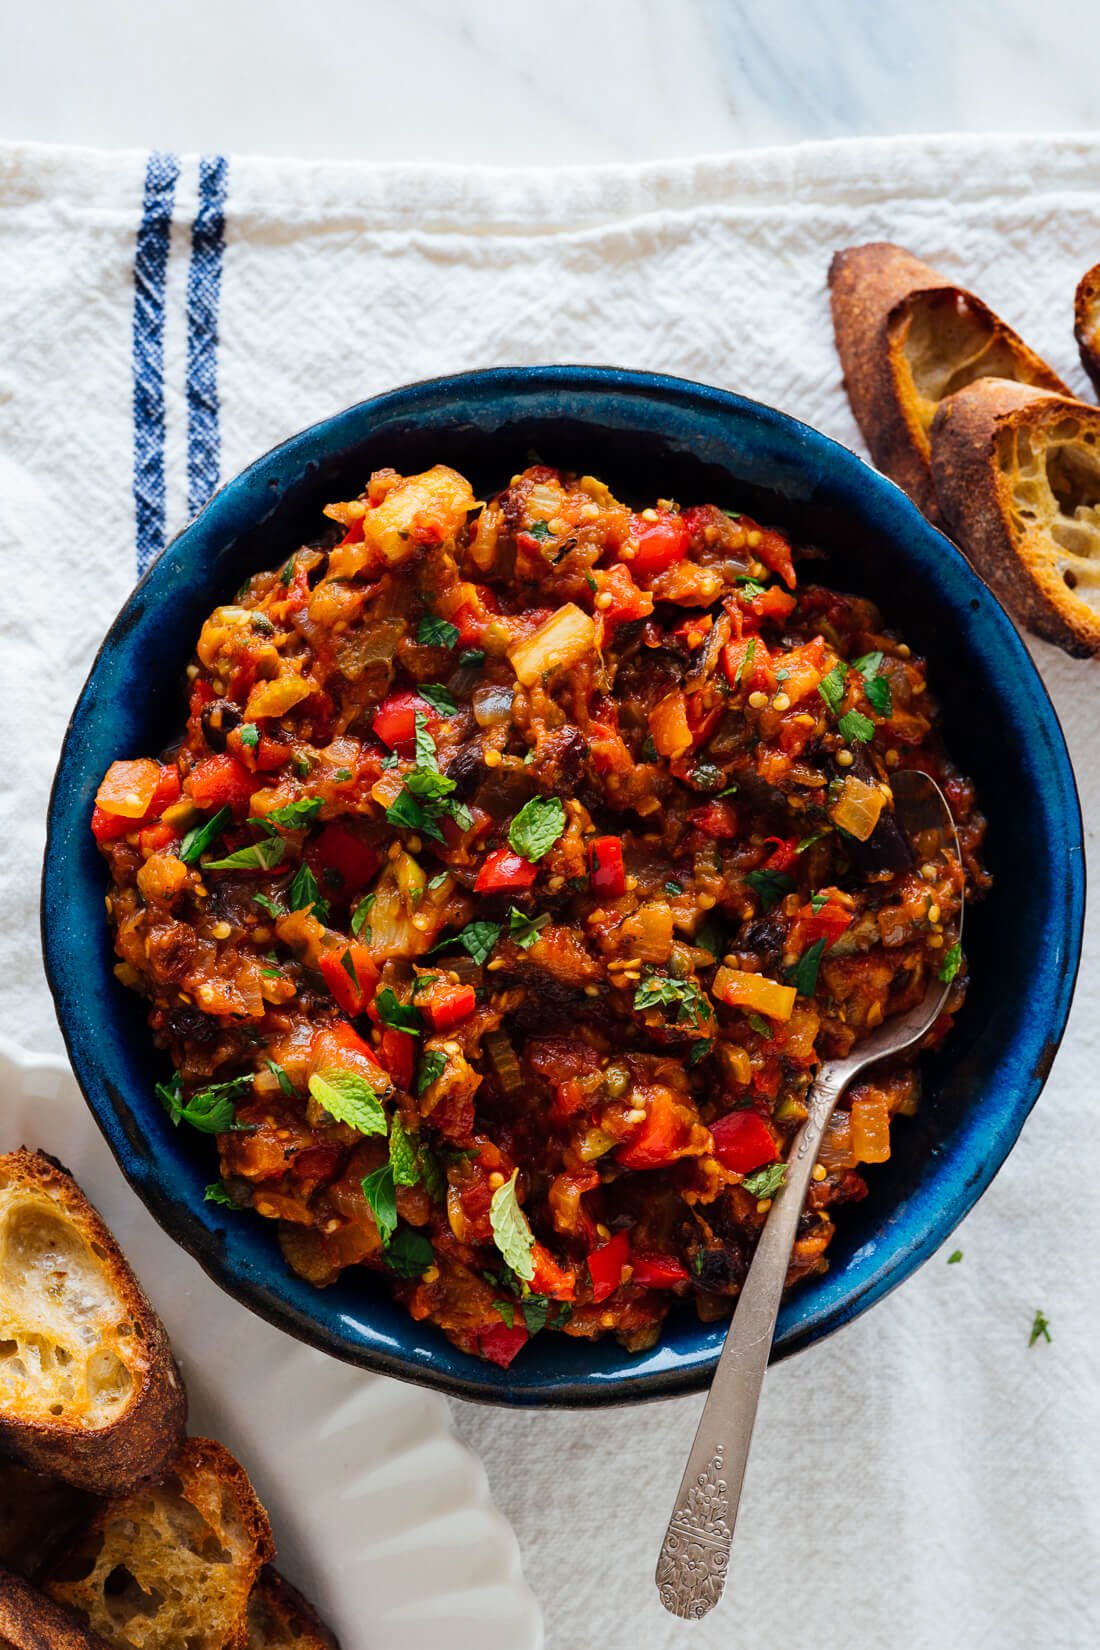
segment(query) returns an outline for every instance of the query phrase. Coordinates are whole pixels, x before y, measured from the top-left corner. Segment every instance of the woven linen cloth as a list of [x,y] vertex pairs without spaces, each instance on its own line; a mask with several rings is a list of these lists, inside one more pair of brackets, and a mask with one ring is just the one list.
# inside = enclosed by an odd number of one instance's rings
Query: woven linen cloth
[[[877,238],[898,240],[987,299],[1080,391],[1086,389],[1071,335],[1072,293],[1082,271],[1100,257],[1100,137],[852,141],[638,168],[544,171],[384,167],[0,147],[0,698],[3,738],[0,778],[0,1031],[41,1049],[60,1042],[40,964],[37,891],[48,785],[68,713],[100,638],[139,572],[227,475],[294,430],[365,396],[419,377],[485,365],[572,361],[650,368],[726,386],[784,408],[860,450],[833,348],[824,279],[833,248]],[[789,1645],[792,1650],[1081,1650],[1100,1642],[1100,1204],[1089,1178],[1100,1166],[1096,1132],[1098,925],[1093,907],[1071,1028],[1041,1100],[1005,1169],[948,1246],[903,1288],[852,1326],[771,1373],[765,1390],[724,1606],[698,1625],[675,1622],[658,1606],[651,1573],[701,1399],[587,1414],[454,1408],[519,1536],[553,1650]],[[1033,646],[1075,756],[1090,844],[1100,817],[1099,667]],[[1045,1311],[1053,1339],[1028,1346],[1035,1309]]]

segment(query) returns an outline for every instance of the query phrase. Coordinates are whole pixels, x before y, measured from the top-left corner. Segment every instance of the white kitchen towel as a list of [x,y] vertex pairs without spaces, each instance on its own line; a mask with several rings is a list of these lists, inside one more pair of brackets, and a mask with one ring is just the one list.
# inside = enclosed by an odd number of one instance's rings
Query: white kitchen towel
[[[59,1044],[38,956],[37,887],[48,783],[69,710],[97,643],[138,573],[224,477],[292,431],[351,402],[419,376],[502,363],[595,362],[655,369],[730,387],[788,410],[859,448],[831,340],[824,276],[834,247],[894,238],[985,296],[1082,392],[1071,332],[1072,289],[1100,255],[1100,137],[854,141],[652,167],[533,172],[341,165],[0,147],[0,727],[0,1030],[33,1047]],[[1008,1165],[948,1248],[902,1290],[835,1338],[777,1369],[767,1384],[724,1607],[695,1627],[664,1616],[651,1585],[655,1554],[700,1404],[694,1399],[620,1412],[513,1414],[455,1405],[461,1427],[483,1453],[498,1502],[514,1521],[547,1616],[549,1650],[653,1650],[782,1644],[793,1650],[1083,1650],[1100,1642],[1100,1203],[1096,1191],[1098,916],[1093,905],[1072,1025],[1045,1092]],[[1078,766],[1090,845],[1100,818],[1097,670],[1035,645]],[[1036,1308],[1048,1316],[1052,1340],[1027,1344]]]

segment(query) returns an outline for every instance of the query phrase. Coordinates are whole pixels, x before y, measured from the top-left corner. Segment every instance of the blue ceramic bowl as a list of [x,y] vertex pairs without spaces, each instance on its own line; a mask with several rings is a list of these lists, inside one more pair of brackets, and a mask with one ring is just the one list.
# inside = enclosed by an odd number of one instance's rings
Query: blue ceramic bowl
[[476,492],[498,488],[536,452],[542,460],[599,474],[619,493],[647,501],[658,495],[742,507],[827,552],[814,576],[872,597],[928,661],[950,751],[975,781],[990,822],[988,852],[995,892],[966,919],[973,983],[963,1014],[942,1055],[925,1060],[925,1098],[918,1116],[892,1131],[893,1158],[869,1174],[870,1197],[840,1212],[827,1275],[795,1291],[781,1312],[775,1356],[784,1357],[848,1322],[900,1283],[941,1244],[997,1172],[1035,1102],[1063,1032],[1079,957],[1084,893],[1082,826],[1072,771],[1056,716],[1027,652],[997,601],[960,555],[892,485],[839,445],[779,412],[710,387],[654,375],[576,366],[493,370],[411,385],[346,410],[289,440],[228,483],[146,574],[108,634],[71,718],[51,798],[42,905],[46,966],[74,1070],[125,1175],[157,1219],[235,1298],[296,1336],[351,1362],[478,1400],[529,1405],[585,1405],[639,1400],[702,1388],[710,1377],[726,1326],[700,1324],[690,1308],[673,1314],[653,1351],[631,1356],[610,1339],[594,1344],[540,1335],[508,1373],[460,1354],[434,1328],[413,1322],[376,1279],[360,1271],[319,1292],[291,1273],[281,1258],[271,1222],[226,1213],[202,1199],[214,1171],[211,1142],[171,1125],[152,1092],[165,1067],[144,1023],[142,1001],[116,983],[103,907],[105,873],[87,824],[99,779],[113,758],[158,750],[182,723],[182,676],[204,616],[245,580],[318,533],[322,503],[357,494],[371,470],[390,464],[407,473],[444,461],[469,475]]

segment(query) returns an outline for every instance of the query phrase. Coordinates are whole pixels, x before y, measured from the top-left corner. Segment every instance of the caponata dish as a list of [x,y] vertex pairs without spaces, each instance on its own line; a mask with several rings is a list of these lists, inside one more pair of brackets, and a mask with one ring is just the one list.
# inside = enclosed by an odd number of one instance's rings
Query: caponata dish
[[[115,761],[99,790],[91,826],[112,873],[107,905],[123,982],[148,997],[150,1027],[176,1069],[159,1094],[172,1117],[212,1136],[210,1200],[277,1221],[287,1263],[320,1287],[357,1265],[382,1273],[414,1318],[435,1322],[458,1347],[506,1367],[535,1332],[614,1336],[630,1350],[652,1346],[670,1307],[688,1298],[705,1320],[730,1312],[818,1065],[921,997],[931,976],[952,983],[948,1006],[928,1041],[939,1043],[963,999],[967,968],[953,933],[961,897],[984,891],[982,814],[941,746],[923,664],[866,599],[798,581],[789,540],[733,509],[662,501],[634,511],[597,479],[533,465],[487,502],[442,464],[416,477],[378,470],[360,498],[328,506],[329,536],[253,579],[205,622],[189,669],[187,725],[164,754]],[[792,1259],[789,1282],[825,1268],[834,1206],[866,1195],[860,1167],[889,1157],[892,1120],[917,1108],[919,1077],[911,1057],[851,1088],[829,1125]],[[894,821],[890,775],[911,766],[934,775],[954,810],[963,859],[925,858]]]

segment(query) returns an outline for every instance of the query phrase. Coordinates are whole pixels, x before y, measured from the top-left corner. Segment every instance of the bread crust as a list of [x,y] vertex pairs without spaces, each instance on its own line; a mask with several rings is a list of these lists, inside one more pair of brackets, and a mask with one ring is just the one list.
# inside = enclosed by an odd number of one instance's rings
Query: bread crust
[[[171,1526],[170,1516],[154,1536],[149,1510],[182,1500],[232,1555],[229,1561],[217,1560],[217,1598],[225,1620],[205,1621],[221,1650],[248,1650],[247,1608],[251,1593],[263,1566],[272,1562],[276,1551],[268,1518],[243,1467],[222,1444],[207,1438],[188,1438],[168,1465],[161,1479],[105,1501],[75,1541],[55,1559],[41,1582],[49,1597],[73,1610],[93,1628],[100,1624],[106,1579],[120,1565],[148,1590],[164,1579],[161,1591],[171,1597],[163,1566],[173,1564],[172,1551],[165,1546],[165,1529]],[[165,1604],[165,1621],[155,1621],[155,1635],[139,1642],[167,1646],[171,1607]],[[111,1642],[121,1646],[131,1643],[117,1623]],[[149,1633],[148,1619],[142,1611],[143,1633]],[[209,1572],[213,1561],[200,1560]]]
[[936,486],[949,526],[972,563],[1016,619],[1034,633],[1079,658],[1100,653],[1100,611],[1076,595],[1065,579],[1077,569],[1092,582],[1093,559],[1076,557],[1050,536],[1050,515],[1040,507],[1023,518],[1018,507],[1020,451],[1034,467],[1034,453],[1047,453],[1054,429],[1065,430],[1068,419],[1092,434],[1088,454],[1095,454],[1097,474],[1100,478],[1100,409],[1065,396],[1008,381],[984,378],[949,397],[940,405],[932,426],[932,462]]
[[12,1461],[0,1461],[0,1571],[10,1571],[26,1579],[33,1579],[55,1553],[94,1512],[97,1502],[94,1496],[56,1479],[46,1478]]
[[990,348],[1002,374],[1010,362],[1013,376],[1069,396],[1070,390],[1045,362],[977,296],[956,285],[902,247],[885,241],[838,250],[830,265],[829,282],[836,343],[853,412],[876,466],[902,487],[930,520],[939,525],[943,520],[932,475],[926,399],[918,391],[905,349],[917,309],[941,310],[945,327],[962,311],[989,332]]
[[1096,390],[1100,395],[1100,262],[1082,276],[1075,293],[1075,336],[1079,347],[1082,363]]
[[109,1650],[103,1640],[87,1630],[68,1612],[40,1593],[27,1582],[5,1571],[0,1571],[0,1647],[11,1646],[13,1650]]
[[250,1599],[248,1650],[306,1650],[340,1650],[339,1642],[306,1599],[272,1566],[268,1565],[263,1570]]
[[[64,1414],[48,1418],[23,1412],[0,1391],[0,1451],[32,1469],[94,1492],[110,1494],[155,1477],[177,1448],[186,1420],[186,1394],[165,1330],[111,1232],[71,1176],[54,1158],[23,1149],[0,1156],[0,1245],[9,1241],[11,1217],[35,1209],[62,1222],[97,1263],[128,1334],[113,1333],[109,1348],[127,1370],[132,1384],[124,1406],[106,1425],[95,1426]],[[0,1263],[0,1338],[11,1338],[20,1306],[6,1296]]]

